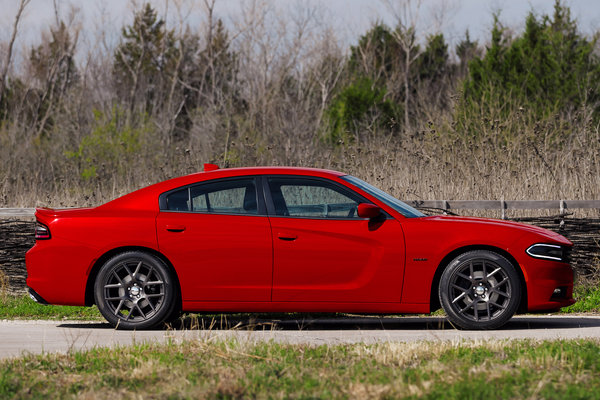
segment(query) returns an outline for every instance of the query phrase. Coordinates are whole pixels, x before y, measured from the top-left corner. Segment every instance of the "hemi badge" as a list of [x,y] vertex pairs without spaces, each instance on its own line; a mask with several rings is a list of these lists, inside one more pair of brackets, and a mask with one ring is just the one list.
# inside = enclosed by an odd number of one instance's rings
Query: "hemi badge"
[[425,258],[413,258],[413,261],[426,261],[429,259]]

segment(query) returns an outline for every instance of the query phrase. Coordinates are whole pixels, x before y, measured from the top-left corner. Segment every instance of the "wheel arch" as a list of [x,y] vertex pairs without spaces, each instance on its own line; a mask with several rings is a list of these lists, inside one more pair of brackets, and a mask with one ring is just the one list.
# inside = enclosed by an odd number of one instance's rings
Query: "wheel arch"
[[488,245],[470,245],[455,249],[444,257],[436,269],[432,282],[430,294],[430,311],[432,312],[442,308],[439,299],[439,285],[442,274],[444,270],[453,259],[466,252],[477,250],[486,250],[494,252],[504,257],[515,267],[521,284],[521,298],[520,303],[517,309],[517,313],[522,313],[527,311],[527,290],[525,278],[521,267],[514,257],[507,251],[497,247]]
[[97,259],[91,269],[87,279],[85,293],[85,306],[91,306],[95,304],[94,297],[94,285],[98,272],[105,262],[116,255],[130,251],[141,251],[152,255],[158,258],[165,263],[171,272],[177,286],[177,297],[176,295],[177,306],[181,310],[182,301],[181,292],[181,288],[178,275],[173,265],[167,257],[158,251],[151,248],[140,246],[124,246],[109,250]]

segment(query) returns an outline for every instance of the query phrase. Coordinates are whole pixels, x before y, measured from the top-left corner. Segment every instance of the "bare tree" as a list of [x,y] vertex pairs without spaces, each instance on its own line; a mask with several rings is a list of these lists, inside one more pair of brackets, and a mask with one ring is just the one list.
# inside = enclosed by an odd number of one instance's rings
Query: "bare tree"
[[416,27],[422,0],[418,0],[414,1],[410,0],[382,0],[383,3],[395,19],[396,23],[396,28],[392,33],[399,46],[402,48],[404,55],[403,75],[404,97],[404,127],[407,132],[410,128],[410,114],[411,98],[410,77],[412,64],[418,59],[420,53],[418,44],[416,40]]
[[[57,26],[51,28],[49,33],[44,35],[40,46],[31,50],[29,61],[30,76],[39,83],[40,91],[37,108],[37,137],[41,136],[47,128],[48,122],[55,109],[55,105],[60,104],[67,91],[68,87],[73,85],[77,79],[78,75],[74,60],[81,25],[77,22],[79,9],[72,7],[69,13],[66,23],[59,19]],[[58,9],[54,13],[58,15]]]
[[15,40],[18,33],[18,25],[21,20],[22,14],[24,10],[27,6],[31,0],[20,0],[19,6],[15,18],[6,56],[4,61],[0,75],[0,101],[2,100],[6,86],[6,82],[7,76],[11,61],[12,56],[12,52]]

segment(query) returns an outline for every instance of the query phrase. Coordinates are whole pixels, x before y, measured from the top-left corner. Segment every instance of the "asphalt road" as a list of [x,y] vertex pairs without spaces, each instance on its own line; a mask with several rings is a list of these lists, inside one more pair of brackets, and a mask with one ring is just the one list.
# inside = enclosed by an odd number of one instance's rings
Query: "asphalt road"
[[355,317],[310,318],[277,320],[233,319],[215,321],[211,319],[189,320],[174,329],[147,331],[118,331],[111,328],[107,323],[71,321],[0,321],[0,358],[12,357],[30,353],[63,352],[97,347],[126,345],[151,341],[160,343],[199,339],[204,340],[215,340],[234,337],[240,340],[255,341],[273,341],[286,343],[333,344],[362,342],[371,343],[390,341],[407,342],[423,340],[434,341],[488,340],[501,339],[555,339],[600,338],[600,316],[520,316],[514,318],[500,330],[490,331],[456,331],[444,318],[436,317],[369,318]]

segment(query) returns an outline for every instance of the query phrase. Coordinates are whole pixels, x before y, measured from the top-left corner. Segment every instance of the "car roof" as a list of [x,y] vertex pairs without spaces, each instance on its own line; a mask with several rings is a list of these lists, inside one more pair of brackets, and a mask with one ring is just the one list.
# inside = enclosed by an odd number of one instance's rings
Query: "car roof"
[[336,171],[323,169],[302,167],[282,167],[270,166],[268,167],[249,167],[216,169],[210,171],[194,173],[187,175],[166,180],[143,188],[118,198],[99,207],[105,209],[114,207],[128,209],[151,209],[158,208],[158,195],[167,191],[198,182],[215,179],[241,176],[256,175],[297,175],[329,178],[342,176],[347,174]]
[[322,177],[342,176],[347,174],[336,171],[323,169],[302,167],[284,167],[268,166],[266,167],[251,167],[229,168],[217,169],[209,171],[195,173],[175,178],[156,184],[160,186],[165,185],[165,187],[170,186],[173,188],[211,179],[252,175],[304,175]]

